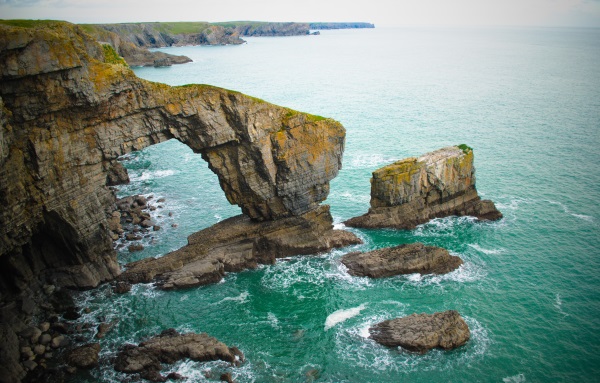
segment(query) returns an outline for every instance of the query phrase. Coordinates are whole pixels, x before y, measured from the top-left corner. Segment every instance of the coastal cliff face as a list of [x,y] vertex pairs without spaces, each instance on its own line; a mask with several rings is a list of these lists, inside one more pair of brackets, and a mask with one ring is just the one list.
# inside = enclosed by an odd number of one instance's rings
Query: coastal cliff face
[[[216,172],[229,201],[239,205],[245,214],[257,221],[300,215],[316,208],[327,196],[330,180],[338,174],[344,145],[344,128],[336,121],[297,112],[234,92],[208,86],[193,85],[174,88],[138,79],[126,66],[105,63],[103,49],[77,26],[59,23],[40,29],[0,27],[0,96],[3,102],[1,194],[4,207],[0,216],[1,236],[0,260],[19,260],[26,253],[50,257],[48,248],[70,260],[58,284],[82,287],[90,287],[119,273],[107,232],[106,209],[115,198],[106,186],[107,173],[120,155],[174,138],[186,144],[208,161],[211,169]],[[95,265],[96,272],[81,270],[82,264]],[[49,258],[47,265],[61,264]]]
[[503,217],[490,200],[481,200],[475,188],[475,169],[473,163],[474,157],[473,150],[465,145],[442,148],[417,158],[413,157],[398,161],[375,171],[371,180],[371,207],[367,214],[346,221],[346,225],[354,227],[377,228],[388,227],[402,229],[411,229],[434,218],[455,215],[471,215],[483,220],[495,220]]
[[115,62],[107,50],[79,26],[61,22],[45,23],[37,29],[0,25],[0,202],[3,207],[0,213],[0,336],[7,346],[0,352],[1,366],[15,366],[1,374],[10,378],[22,377],[16,334],[23,325],[15,313],[33,314],[36,304],[32,299],[44,284],[89,289],[121,274],[108,228],[116,197],[108,185],[112,183],[119,156],[174,138],[201,154],[215,173],[229,201],[240,206],[245,216],[236,217],[222,232],[217,226],[212,233],[222,234],[232,228],[225,237],[211,236],[214,242],[220,238],[227,244],[220,251],[205,247],[204,234],[190,237],[190,243],[169,267],[170,275],[157,264],[136,270],[147,278],[161,275],[163,283],[176,287],[183,284],[188,276],[203,278],[195,266],[216,263],[220,273],[252,267],[258,262],[272,262],[273,257],[322,251],[359,241],[355,236],[334,231],[328,207],[318,205],[327,197],[330,181],[340,170],[345,136],[345,129],[336,121],[283,108],[236,92],[204,85],[173,87],[141,80],[126,66]]

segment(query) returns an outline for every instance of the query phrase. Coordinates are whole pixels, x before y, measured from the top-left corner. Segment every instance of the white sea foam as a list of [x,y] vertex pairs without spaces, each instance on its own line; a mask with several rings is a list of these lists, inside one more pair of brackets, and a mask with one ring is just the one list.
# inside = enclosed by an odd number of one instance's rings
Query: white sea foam
[[144,171],[139,175],[134,175],[130,176],[130,181],[133,182],[137,182],[167,177],[174,175],[177,172],[174,170],[158,170],[154,171]]
[[551,200],[546,200],[546,202],[550,203],[550,204],[559,206],[564,212],[565,213],[570,215],[574,217],[585,221],[590,223],[595,221],[594,217],[588,215],[580,214],[575,213],[568,208],[567,206],[560,202]]
[[360,168],[374,168],[384,164],[394,163],[396,159],[389,157],[385,157],[380,154],[360,154],[353,157],[350,161],[350,167],[355,169]]
[[560,296],[561,295],[557,293],[555,299],[555,301],[554,306],[559,313],[566,317],[566,316],[570,315],[563,311],[562,306],[562,300]]
[[526,381],[524,374],[520,373],[517,375],[503,378],[502,381],[505,383],[522,383]]
[[278,329],[280,328],[278,319],[273,312],[268,312],[267,317],[268,320],[271,325],[274,329]]
[[500,254],[505,252],[505,249],[501,248],[497,249],[485,249],[481,247],[477,244],[468,244],[468,246],[482,253],[487,254]]
[[326,319],[324,327],[325,331],[333,327],[339,323],[343,322],[355,316],[359,315],[361,311],[365,309],[366,304],[361,304],[360,306],[348,309],[344,309],[338,310],[329,315]]
[[244,303],[247,302],[249,295],[249,294],[246,290],[239,295],[235,297],[226,297],[224,298],[220,301],[217,303],[222,303],[228,301],[235,301],[240,303]]

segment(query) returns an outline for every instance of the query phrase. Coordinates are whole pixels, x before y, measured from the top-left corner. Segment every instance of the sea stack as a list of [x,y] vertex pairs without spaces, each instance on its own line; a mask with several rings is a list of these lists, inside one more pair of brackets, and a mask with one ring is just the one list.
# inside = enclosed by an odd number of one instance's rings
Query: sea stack
[[414,229],[417,225],[427,222],[432,219],[450,216],[474,216],[481,220],[497,220],[503,217],[491,200],[481,200],[475,187],[475,169],[473,164],[474,156],[472,148],[464,145],[447,147],[416,157],[407,158],[381,168],[373,172],[371,182],[371,207],[365,215],[353,218],[345,222],[346,226],[364,228],[381,228]]

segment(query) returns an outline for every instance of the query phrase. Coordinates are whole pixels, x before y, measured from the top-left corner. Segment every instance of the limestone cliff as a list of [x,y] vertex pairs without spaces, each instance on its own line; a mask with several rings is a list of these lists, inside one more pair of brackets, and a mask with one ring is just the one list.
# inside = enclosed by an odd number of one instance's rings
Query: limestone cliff
[[[110,249],[105,231],[106,219],[103,208],[110,205],[112,195],[106,186],[106,174],[119,156],[175,137],[202,155],[217,174],[229,201],[241,206],[243,212],[256,221],[270,220],[302,214],[314,209],[327,197],[330,180],[338,174],[344,144],[344,128],[333,120],[297,112],[234,92],[204,85],[192,85],[175,88],[138,79],[127,67],[104,63],[103,49],[75,25],[57,24],[40,29],[1,27],[1,75],[0,95],[4,103],[2,139],[2,195],[5,208],[0,216],[2,231],[0,254],[8,254],[28,242],[40,224],[50,225],[53,231],[61,234],[62,239],[52,238],[56,245],[76,256],[103,253],[94,247]],[[93,286],[97,281],[65,275],[73,285]],[[104,277],[116,274],[111,270]]]
[[[120,155],[174,138],[186,144],[208,161],[230,202],[239,205],[246,216],[237,219],[267,239],[244,237],[262,249],[279,246],[281,253],[291,254],[294,247],[319,251],[351,242],[341,241],[333,230],[328,209],[318,206],[328,195],[330,181],[339,172],[346,133],[341,124],[333,120],[294,111],[231,91],[204,85],[173,87],[141,80],[126,66],[108,63],[104,48],[80,27],[67,23],[47,22],[36,28],[0,26],[0,225],[0,323],[15,322],[14,310],[32,313],[30,298],[42,283],[88,289],[121,273],[107,228],[115,199],[106,182]],[[288,223],[283,232],[304,234],[293,246],[277,238],[268,240],[278,221],[295,221],[301,228],[295,229]],[[1,355],[3,367],[15,361]],[[185,259],[196,260],[203,254],[202,250]],[[16,338],[7,329],[12,347]],[[261,222],[271,230],[256,229]]]
[[402,229],[411,229],[434,218],[455,215],[461,216],[468,215],[484,220],[495,220],[503,217],[490,200],[480,200],[475,187],[475,169],[473,164],[474,156],[473,150],[465,145],[459,146],[447,147],[424,155],[418,158],[413,157],[398,161],[375,171],[371,180],[371,207],[366,215],[347,220],[346,225],[354,227],[377,228],[388,227]]

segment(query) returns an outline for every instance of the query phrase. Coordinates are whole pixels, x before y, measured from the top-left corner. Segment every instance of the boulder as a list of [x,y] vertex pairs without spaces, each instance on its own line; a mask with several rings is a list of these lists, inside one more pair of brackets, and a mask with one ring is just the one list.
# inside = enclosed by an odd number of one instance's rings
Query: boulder
[[408,350],[423,353],[434,348],[440,348],[445,350],[449,350],[464,345],[470,338],[470,331],[466,323],[457,311],[451,310],[430,314],[415,314],[405,317],[388,320],[379,323],[369,329],[370,337],[377,342],[385,346],[392,347],[401,347]]
[[426,246],[421,243],[412,243],[388,248],[384,248],[364,253],[356,252],[350,253],[342,257],[341,262],[347,267],[350,274],[356,276],[365,276],[373,278],[387,277],[396,275],[417,273],[424,274],[443,274],[454,270],[460,266],[463,262],[459,257],[451,255],[446,249],[432,246]]
[[68,364],[74,367],[85,369],[90,369],[98,365],[100,348],[100,343],[92,343],[82,346],[78,347],[69,352],[67,356],[67,360]]
[[490,200],[481,200],[475,187],[474,153],[472,149],[465,145],[441,148],[417,158],[413,157],[398,161],[373,172],[371,182],[371,194],[370,209],[365,215],[353,218],[344,223],[349,227],[411,229],[434,218],[453,216],[474,216],[481,220],[498,220],[503,216]]

